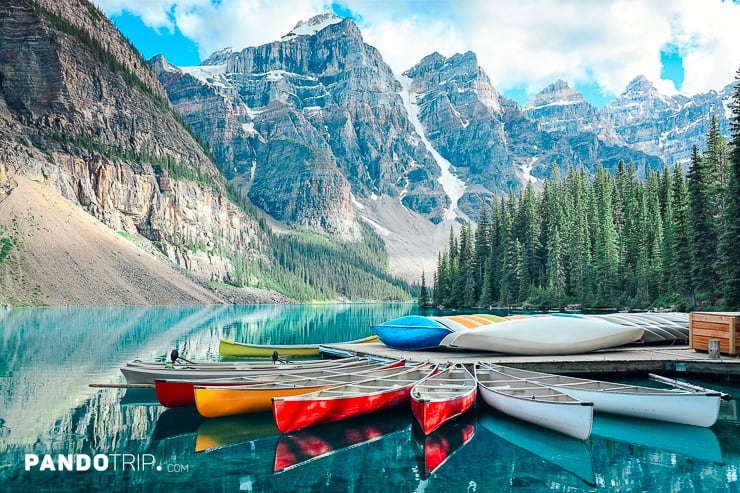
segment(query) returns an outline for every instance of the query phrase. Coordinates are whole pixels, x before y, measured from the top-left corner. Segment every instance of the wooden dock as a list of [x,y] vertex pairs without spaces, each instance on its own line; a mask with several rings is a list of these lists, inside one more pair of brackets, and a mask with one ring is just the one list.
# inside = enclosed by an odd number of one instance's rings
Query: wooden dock
[[613,349],[573,355],[523,356],[484,352],[456,351],[411,351],[395,350],[379,342],[358,344],[329,344],[321,346],[324,352],[348,353],[353,355],[383,357],[393,359],[404,359],[415,362],[428,361],[438,363],[454,363],[473,364],[479,361],[499,364],[542,372],[575,374],[580,373],[634,373],[669,372],[740,377],[740,358],[722,355],[719,359],[711,359],[707,352],[697,351],[687,345],[659,346],[626,346]]

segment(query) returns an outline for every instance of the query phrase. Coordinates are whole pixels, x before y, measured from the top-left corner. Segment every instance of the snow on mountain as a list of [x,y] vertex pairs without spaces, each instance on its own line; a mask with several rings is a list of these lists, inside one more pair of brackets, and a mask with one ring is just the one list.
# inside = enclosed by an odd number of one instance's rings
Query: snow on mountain
[[344,19],[332,13],[324,13],[313,17],[307,21],[299,21],[292,30],[281,38],[282,41],[286,41],[294,39],[300,36],[310,36],[319,32],[329,26],[340,22]]
[[453,220],[461,214],[457,207],[460,198],[465,194],[466,184],[453,173],[454,166],[438,152],[427,138],[422,124],[419,118],[419,108],[417,103],[419,95],[413,91],[411,86],[412,82],[411,78],[404,75],[396,77],[402,87],[401,96],[412,124],[415,130],[441,169],[441,173],[438,180],[451,202],[450,206],[444,211],[443,216],[444,220]]

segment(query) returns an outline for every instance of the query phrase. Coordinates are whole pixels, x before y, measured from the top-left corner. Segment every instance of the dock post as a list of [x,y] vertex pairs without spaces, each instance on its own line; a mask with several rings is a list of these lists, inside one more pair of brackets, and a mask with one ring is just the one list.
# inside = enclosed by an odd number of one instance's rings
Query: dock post
[[708,342],[708,357],[711,359],[720,359],[720,340],[714,339],[710,339]]

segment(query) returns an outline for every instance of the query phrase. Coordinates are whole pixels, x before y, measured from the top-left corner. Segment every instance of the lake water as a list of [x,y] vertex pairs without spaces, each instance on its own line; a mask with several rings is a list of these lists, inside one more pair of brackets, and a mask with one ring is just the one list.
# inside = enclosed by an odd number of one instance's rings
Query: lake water
[[[370,324],[416,312],[412,304],[303,305],[176,307],[38,308],[4,310],[0,315],[0,491],[18,492],[143,491],[179,492],[183,491],[370,492],[524,492],[557,491],[735,492],[739,490],[740,428],[738,401],[723,402],[719,423],[708,429],[596,415],[592,437],[584,443],[502,416],[481,404],[466,417],[424,438],[407,409],[283,435],[275,429],[270,414],[205,420],[192,409],[163,409],[148,389],[90,389],[89,383],[123,382],[118,368],[130,359],[165,359],[173,347],[190,360],[217,360],[219,337],[255,343],[317,343],[349,340],[370,335]],[[75,471],[58,471],[60,454],[72,460]],[[722,382],[721,388],[740,396],[740,385]],[[39,471],[44,460],[55,461]]]

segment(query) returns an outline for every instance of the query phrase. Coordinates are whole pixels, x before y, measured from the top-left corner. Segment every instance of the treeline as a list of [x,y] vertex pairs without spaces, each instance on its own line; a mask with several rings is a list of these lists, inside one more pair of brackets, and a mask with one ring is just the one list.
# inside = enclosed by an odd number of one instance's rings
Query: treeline
[[254,273],[261,286],[275,289],[299,301],[319,301],[334,300],[342,296],[355,301],[407,301],[411,299],[410,293],[411,287],[405,282],[390,276],[387,267],[387,253],[382,239],[366,224],[362,223],[362,238],[358,241],[343,241],[308,231],[279,235],[270,234],[268,243],[269,263],[252,264],[250,268],[260,270]]
[[733,146],[719,133],[717,119],[712,119],[705,152],[700,154],[696,146],[686,175],[680,165],[658,172],[648,170],[644,176],[639,176],[633,164],[620,163],[614,175],[600,166],[590,178],[584,168],[570,168],[562,178],[556,165],[542,192],[535,192],[531,183],[517,195],[512,193],[482,208],[476,228],[465,222],[457,236],[451,232],[447,250],[439,254],[431,298],[432,305],[450,307],[528,306],[544,308],[561,308],[572,304],[587,307],[631,308],[672,307],[679,310],[720,307],[740,309],[740,107],[740,90],[736,88],[731,126]]

